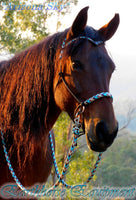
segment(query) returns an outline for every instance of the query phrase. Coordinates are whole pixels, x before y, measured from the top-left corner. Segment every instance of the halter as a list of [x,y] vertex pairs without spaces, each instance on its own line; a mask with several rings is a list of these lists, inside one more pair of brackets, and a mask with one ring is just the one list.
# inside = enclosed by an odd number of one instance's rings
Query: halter
[[66,43],[66,37],[64,40],[61,47],[60,58],[61,60],[63,52],[65,47],[69,46],[70,44],[74,42],[78,39],[86,39],[90,42],[96,46],[97,46],[104,43],[101,39],[101,41],[96,41],[92,39],[89,37],[84,36],[80,36],[78,37],[73,39]]
[[[72,188],[76,186],[69,185],[63,180],[66,173],[68,169],[71,158],[77,145],[77,138],[81,136],[80,131],[81,126],[80,119],[81,114],[83,113],[86,106],[101,98],[106,97],[113,99],[112,95],[108,92],[103,92],[92,97],[88,99],[83,102],[80,102],[78,99],[70,89],[66,82],[65,81],[63,76],[61,75],[64,73],[60,72],[60,74],[59,74],[62,79],[68,90],[74,97],[79,103],[79,104],[75,111],[75,116],[73,128],[72,133],[73,131],[73,137],[72,144],[69,151],[65,161],[64,164],[64,165],[61,175],[59,172],[58,167],[56,162],[55,153],[51,132],[49,132],[49,136],[52,153],[53,161],[55,169],[56,174],[58,178],[57,182],[50,188],[44,192],[42,193],[34,193],[27,189],[21,184],[14,171],[9,158],[8,153],[6,146],[5,140],[4,139],[4,135],[1,129],[1,134],[2,142],[6,160],[11,174],[19,188],[25,192],[26,194],[31,196],[38,197],[44,196],[49,192],[54,189],[61,183],[67,188]],[[70,45],[70,44],[78,39],[87,39],[95,45],[97,46],[98,45],[103,43],[103,41],[95,41],[90,38],[84,36],[80,36],[80,37],[74,39],[70,41],[66,44],[66,38],[62,45],[62,49],[60,55],[60,59],[62,58],[63,50],[66,46]],[[87,184],[93,177],[97,169],[99,163],[101,159],[102,153],[103,152],[99,153],[98,158],[96,162],[92,171],[90,171],[90,174],[88,178],[84,183],[85,184]]]
[[[64,49],[65,47],[69,46],[69,45],[77,40],[82,40],[80,39],[87,40],[93,44],[93,45],[97,46],[104,43],[101,39],[101,41],[96,41],[92,39],[89,37],[84,36],[80,36],[78,37],[73,39],[66,43],[66,37],[64,40],[62,44],[61,49],[60,55],[59,57],[61,61],[63,55]],[[62,68],[60,64],[60,69],[59,76],[62,80],[70,94],[74,97],[79,104],[83,105],[83,102],[80,101],[72,91],[69,87],[67,83],[64,78],[65,74],[62,72]]]

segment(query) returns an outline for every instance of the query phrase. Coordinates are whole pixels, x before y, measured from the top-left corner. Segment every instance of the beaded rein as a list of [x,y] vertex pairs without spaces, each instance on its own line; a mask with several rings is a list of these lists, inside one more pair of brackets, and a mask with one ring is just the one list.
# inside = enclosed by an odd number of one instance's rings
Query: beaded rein
[[[68,169],[71,158],[74,152],[74,150],[77,145],[77,140],[80,135],[79,129],[81,128],[80,117],[81,111],[80,113],[80,110],[76,113],[73,128],[72,133],[73,131],[73,137],[72,144],[68,153],[66,160],[65,160],[63,169],[61,175],[60,175],[56,161],[55,154],[55,152],[52,137],[50,132],[49,131],[49,136],[52,153],[53,161],[55,169],[56,174],[58,178],[57,182],[50,188],[44,192],[42,193],[36,193],[32,192],[24,187],[20,182],[15,173],[11,164],[8,154],[5,141],[3,132],[1,130],[1,135],[3,147],[5,155],[6,160],[11,174],[19,188],[25,192],[26,194],[31,196],[38,197],[44,196],[49,192],[54,189],[61,183],[67,188],[71,188],[75,187],[75,185],[73,186],[67,184],[63,179]],[[106,97],[113,98],[111,94],[107,92],[103,92],[101,93],[96,95],[90,98],[84,102],[84,105],[87,105],[101,98]],[[90,182],[90,181],[93,177],[97,169],[98,165],[100,162],[102,154],[102,153],[103,152],[99,153],[98,158],[95,164],[93,169],[91,170],[90,175],[84,184],[86,184]]]

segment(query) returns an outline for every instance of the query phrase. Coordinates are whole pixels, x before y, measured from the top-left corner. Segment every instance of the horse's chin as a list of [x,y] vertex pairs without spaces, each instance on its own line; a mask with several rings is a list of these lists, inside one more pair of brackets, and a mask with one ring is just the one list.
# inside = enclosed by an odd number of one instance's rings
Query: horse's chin
[[96,152],[103,152],[107,150],[107,147],[103,146],[102,144],[98,144],[94,142],[91,140],[90,139],[87,133],[86,135],[86,139],[88,148]]

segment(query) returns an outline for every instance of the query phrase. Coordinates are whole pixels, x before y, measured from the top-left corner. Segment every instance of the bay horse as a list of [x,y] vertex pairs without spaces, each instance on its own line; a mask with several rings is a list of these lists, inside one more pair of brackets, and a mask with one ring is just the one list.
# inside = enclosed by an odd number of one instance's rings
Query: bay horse
[[[0,63],[0,128],[3,132],[10,159],[14,170],[21,183],[25,186],[31,186],[35,183],[42,183],[46,181],[51,171],[53,162],[51,152],[48,136],[49,131],[51,130],[58,117],[62,111],[66,111],[73,121],[74,117],[74,112],[78,104],[77,97],[81,102],[96,94],[102,92],[109,92],[109,84],[111,76],[115,68],[114,63],[109,56],[106,50],[104,43],[112,37],[116,31],[119,24],[119,15],[116,13],[112,20],[97,31],[91,27],[87,26],[87,15],[88,7],[84,7],[78,14],[70,28],[56,34],[49,36],[39,43],[16,55],[8,61],[4,61]],[[107,98],[102,98],[91,104],[85,110],[82,120],[83,128],[89,148],[98,152],[103,152],[112,144],[117,134],[118,128],[118,124],[114,112],[111,99]],[[7,183],[14,182],[7,165],[3,150],[1,138],[0,139],[0,187]],[[60,68],[64,76],[65,81],[72,92],[71,94],[60,76]],[[86,38],[90,38],[94,41],[104,41],[99,45],[95,45]],[[64,40],[66,44],[71,41],[62,51],[62,44]],[[82,36],[86,39],[77,39]]]

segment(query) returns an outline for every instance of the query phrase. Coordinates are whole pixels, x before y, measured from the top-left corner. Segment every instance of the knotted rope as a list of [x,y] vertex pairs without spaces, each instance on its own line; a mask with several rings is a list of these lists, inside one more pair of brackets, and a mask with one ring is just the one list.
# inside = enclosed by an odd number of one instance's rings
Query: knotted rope
[[[110,93],[106,92],[102,92],[102,93],[96,95],[83,102],[82,105],[79,105],[75,117],[73,128],[73,137],[72,144],[69,151],[65,161],[64,164],[64,166],[61,175],[60,175],[56,161],[54,147],[52,137],[50,131],[49,133],[50,145],[51,145],[53,161],[55,167],[55,171],[58,178],[57,182],[54,185],[44,192],[40,193],[36,193],[32,192],[24,187],[20,182],[15,173],[11,164],[8,154],[5,141],[4,139],[4,135],[2,131],[1,129],[1,135],[3,148],[5,155],[6,160],[11,174],[19,188],[25,192],[26,194],[31,196],[38,197],[45,196],[47,193],[55,188],[61,183],[67,188],[71,188],[76,186],[74,186],[68,185],[63,179],[68,169],[71,158],[74,152],[74,150],[77,145],[77,140],[80,135],[80,131],[79,130],[81,127],[80,118],[80,114],[84,111],[83,106],[86,106],[91,103],[103,97],[108,97],[113,99],[112,95]],[[93,171],[92,169],[88,178],[84,184],[86,184],[90,182],[90,181],[93,177],[97,169],[101,159],[102,153],[99,153],[98,158],[94,166]],[[80,108],[82,109],[79,109]]]

